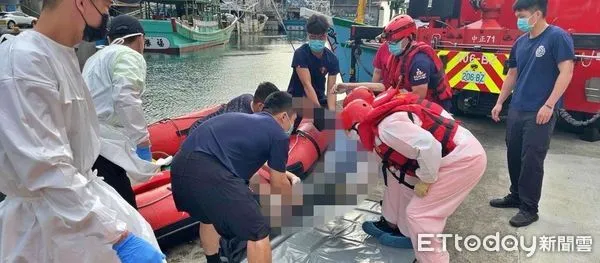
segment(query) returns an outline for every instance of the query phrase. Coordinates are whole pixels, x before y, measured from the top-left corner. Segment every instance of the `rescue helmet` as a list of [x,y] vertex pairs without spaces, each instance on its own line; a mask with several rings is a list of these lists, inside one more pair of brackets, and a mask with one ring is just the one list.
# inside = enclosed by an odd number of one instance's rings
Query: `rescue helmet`
[[372,103],[375,98],[374,94],[371,90],[364,86],[360,86],[352,90],[345,98],[343,102],[343,107],[345,107],[351,102],[357,99],[361,99],[365,101],[370,104]]
[[416,34],[417,29],[416,24],[413,18],[408,15],[399,15],[392,19],[385,27],[383,32],[383,36],[386,40],[391,42],[398,41],[404,38],[409,37]]
[[372,106],[366,101],[362,99],[355,99],[346,106],[344,108],[341,113],[342,126],[344,130],[350,130],[354,127],[356,123],[359,123],[365,119],[365,118],[372,109]]

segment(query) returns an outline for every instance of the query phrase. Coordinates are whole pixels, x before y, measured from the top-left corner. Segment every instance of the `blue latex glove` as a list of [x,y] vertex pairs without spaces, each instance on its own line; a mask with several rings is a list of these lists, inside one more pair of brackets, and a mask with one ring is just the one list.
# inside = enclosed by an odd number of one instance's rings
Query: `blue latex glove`
[[144,240],[136,236],[132,233],[129,233],[125,239],[118,243],[113,246],[113,249],[116,251],[119,258],[123,263],[161,263],[166,257],[161,251],[154,248],[151,244]]
[[141,148],[139,146],[136,150],[137,155],[140,157],[140,158],[150,162],[152,161],[152,154],[149,146]]

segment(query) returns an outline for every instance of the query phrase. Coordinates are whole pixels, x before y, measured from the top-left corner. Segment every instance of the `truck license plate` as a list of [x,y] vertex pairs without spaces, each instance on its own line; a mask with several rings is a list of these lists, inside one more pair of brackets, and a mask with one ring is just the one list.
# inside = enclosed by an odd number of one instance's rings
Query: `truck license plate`
[[462,81],[467,82],[482,84],[484,84],[485,80],[485,74],[481,72],[473,71],[464,71],[462,75]]

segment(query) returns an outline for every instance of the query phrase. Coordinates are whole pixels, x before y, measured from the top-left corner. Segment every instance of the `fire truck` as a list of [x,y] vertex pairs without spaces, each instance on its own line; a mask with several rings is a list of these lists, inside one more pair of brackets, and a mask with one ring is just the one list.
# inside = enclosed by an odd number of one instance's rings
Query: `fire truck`
[[[489,115],[497,99],[508,71],[507,61],[514,41],[523,34],[516,26],[517,19],[512,8],[513,0],[433,0],[431,6],[424,0],[411,0],[409,4],[407,14],[428,25],[418,28],[417,36],[418,40],[431,44],[444,64],[446,74],[454,91],[453,101],[455,113],[462,114]],[[571,83],[563,97],[564,108],[559,110],[560,119],[559,124],[567,129],[578,132],[584,141],[600,141],[600,24],[591,20],[596,17],[600,17],[600,6],[596,0],[549,0],[547,19],[548,23],[561,27],[572,35],[576,53],[575,68]],[[356,82],[370,81],[367,73],[372,72],[372,58],[380,44],[374,41],[384,28],[363,25],[333,18],[333,29],[330,33],[330,43],[342,64],[345,57],[349,57],[347,75],[343,77],[345,82]],[[510,97],[504,106],[504,115],[509,105]],[[343,75],[344,65],[340,65]]]

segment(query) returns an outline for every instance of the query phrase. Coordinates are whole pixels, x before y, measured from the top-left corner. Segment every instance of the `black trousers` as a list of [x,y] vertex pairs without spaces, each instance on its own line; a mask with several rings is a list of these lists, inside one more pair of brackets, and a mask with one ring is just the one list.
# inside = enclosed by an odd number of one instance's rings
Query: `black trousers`
[[[304,117],[312,118],[314,126],[320,131],[326,130],[331,130],[335,129],[335,112],[329,111],[328,108],[327,101],[325,100],[320,101],[320,107],[314,104],[313,108],[304,109],[298,106],[295,106],[297,114],[297,117],[294,123],[293,133],[296,133],[297,129],[302,121]],[[294,97],[295,100],[298,101],[307,100],[303,97]],[[303,116],[308,112],[310,116]]]
[[508,166],[511,182],[510,191],[513,196],[519,198],[521,202],[520,209],[534,213],[538,213],[538,205],[541,195],[542,185],[544,173],[544,163],[549,147],[552,135],[557,119],[557,115],[555,112],[550,121],[542,126],[536,123],[537,112],[525,112],[514,110],[509,110],[506,137]]
[[132,206],[137,209],[135,197],[131,183],[124,169],[105,158],[100,155],[94,164],[92,169],[98,170],[97,176],[103,177],[105,182],[111,186]]

